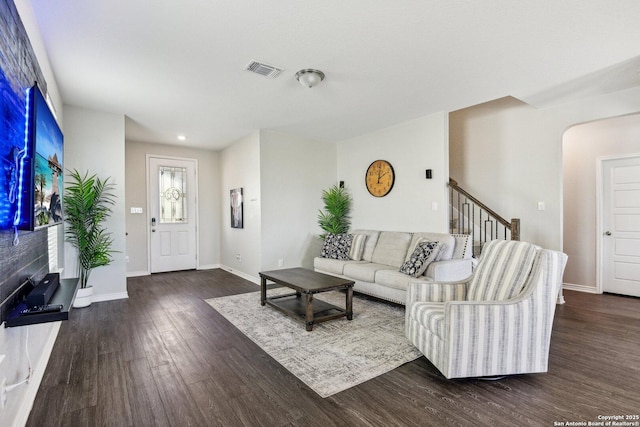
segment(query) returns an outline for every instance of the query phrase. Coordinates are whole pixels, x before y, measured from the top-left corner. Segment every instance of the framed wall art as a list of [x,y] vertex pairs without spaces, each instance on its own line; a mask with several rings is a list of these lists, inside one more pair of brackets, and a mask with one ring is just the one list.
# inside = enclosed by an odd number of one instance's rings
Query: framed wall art
[[231,227],[236,228],[243,229],[243,188],[237,188],[230,190],[230,200],[231,222]]

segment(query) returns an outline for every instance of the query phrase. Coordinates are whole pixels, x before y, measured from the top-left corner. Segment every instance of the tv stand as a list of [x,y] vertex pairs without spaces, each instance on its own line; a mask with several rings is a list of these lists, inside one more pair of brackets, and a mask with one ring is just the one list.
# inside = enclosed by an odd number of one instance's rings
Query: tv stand
[[5,322],[5,327],[10,327],[21,326],[40,323],[68,320],[69,315],[78,287],[79,281],[76,277],[72,279],[61,279],[58,287],[56,291],[47,303],[52,305],[57,304],[63,305],[61,311],[37,314],[25,315],[19,313],[29,307],[23,301],[15,307],[8,316]]

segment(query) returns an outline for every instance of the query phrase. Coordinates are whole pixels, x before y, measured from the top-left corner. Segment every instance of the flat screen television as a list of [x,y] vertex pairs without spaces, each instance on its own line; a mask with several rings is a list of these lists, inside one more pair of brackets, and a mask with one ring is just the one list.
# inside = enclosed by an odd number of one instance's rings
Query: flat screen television
[[37,84],[28,89],[26,111],[25,153],[20,181],[20,197],[18,201],[17,212],[14,224],[19,230],[33,230],[39,228],[58,224],[63,221],[61,195],[63,184],[63,135],[51,110]]

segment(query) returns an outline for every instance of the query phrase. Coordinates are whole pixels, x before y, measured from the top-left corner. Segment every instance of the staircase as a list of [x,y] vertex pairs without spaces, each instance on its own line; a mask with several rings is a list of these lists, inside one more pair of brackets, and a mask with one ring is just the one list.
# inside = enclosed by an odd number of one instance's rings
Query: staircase
[[473,248],[473,257],[478,258],[484,244],[489,241],[497,239],[514,240],[520,240],[520,220],[515,218],[507,221],[459,186],[457,182],[450,178],[449,182],[450,212],[450,234],[467,234],[472,236]]

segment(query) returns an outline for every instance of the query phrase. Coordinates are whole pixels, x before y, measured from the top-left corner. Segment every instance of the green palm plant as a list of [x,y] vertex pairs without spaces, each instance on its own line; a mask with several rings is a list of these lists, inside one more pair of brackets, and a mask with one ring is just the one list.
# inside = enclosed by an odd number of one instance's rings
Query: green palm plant
[[327,234],[337,234],[346,233],[349,231],[351,220],[350,221],[351,198],[345,188],[334,185],[327,190],[323,190],[322,195],[322,199],[325,205],[325,210],[319,210],[318,223],[324,232],[320,237],[324,239]]
[[96,174],[90,176],[87,171],[83,176],[77,171],[69,172],[69,181],[65,183],[64,194],[63,198],[66,224],[65,235],[66,240],[77,249],[79,277],[81,289],[87,287],[90,274],[94,268],[110,264],[112,260],[111,254],[116,251],[111,250],[113,240],[110,233],[105,230],[104,221],[111,215],[116,196],[112,193],[115,187],[108,176],[105,180],[99,178]]

